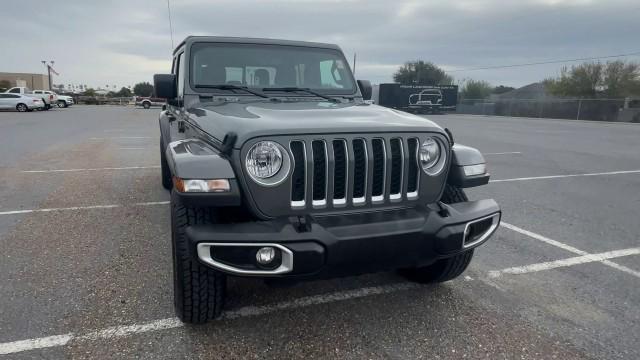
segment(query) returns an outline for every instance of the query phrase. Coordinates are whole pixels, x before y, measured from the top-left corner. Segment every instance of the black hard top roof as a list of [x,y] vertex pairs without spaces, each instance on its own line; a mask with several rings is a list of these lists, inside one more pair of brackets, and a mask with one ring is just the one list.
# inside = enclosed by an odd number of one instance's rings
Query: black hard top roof
[[340,50],[339,46],[333,44],[312,42],[288,40],[260,38],[238,37],[208,36],[188,36],[178,45],[174,51],[174,55],[181,47],[189,43],[200,42],[236,43],[247,44],[259,44],[282,45],[307,47],[326,48]]

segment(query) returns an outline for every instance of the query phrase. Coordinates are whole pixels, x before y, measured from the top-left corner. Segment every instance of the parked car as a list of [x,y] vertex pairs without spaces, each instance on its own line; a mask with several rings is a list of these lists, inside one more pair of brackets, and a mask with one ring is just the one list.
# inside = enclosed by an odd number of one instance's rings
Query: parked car
[[37,94],[27,87],[14,87],[4,92],[9,93],[25,95],[26,96],[39,98],[43,101],[44,105],[44,110],[49,110],[54,102],[52,102],[54,98],[51,94],[46,94],[41,91]]
[[20,94],[8,93],[0,93],[0,109],[5,110],[15,109],[20,112],[24,112],[39,109],[44,109],[45,105],[43,100],[39,98],[29,96]]
[[58,98],[57,103],[58,107],[63,108],[65,108],[73,105],[74,103],[73,97],[65,95],[59,95],[58,93],[57,98]]
[[146,109],[148,109],[152,107],[153,106],[161,106],[165,104],[166,103],[166,99],[162,98],[146,97],[136,97],[136,98],[135,102],[137,106],[141,106]]
[[42,95],[46,97],[47,96],[49,97],[49,101],[50,107],[58,104],[58,96],[55,92],[46,90],[33,90],[34,95]]
[[285,281],[326,278],[398,269],[409,279],[421,283],[449,281],[461,275],[471,262],[475,248],[487,241],[499,226],[501,209],[493,199],[469,200],[463,189],[488,184],[485,159],[477,149],[454,143],[452,133],[426,118],[364,102],[371,98],[372,86],[367,80],[355,80],[342,51],[337,45],[283,40],[195,36],[186,38],[174,51],[172,73],[154,75],[156,95],[167,99],[166,109],[159,114],[161,174],[162,185],[171,191],[170,214],[175,313],[183,322],[203,323],[221,314],[226,293],[227,275]]

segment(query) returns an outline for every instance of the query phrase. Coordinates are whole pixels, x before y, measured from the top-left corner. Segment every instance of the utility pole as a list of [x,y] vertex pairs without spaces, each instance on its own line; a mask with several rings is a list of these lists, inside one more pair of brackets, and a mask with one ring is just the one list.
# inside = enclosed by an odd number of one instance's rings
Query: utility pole
[[55,63],[53,60],[49,61],[49,65],[45,60],[42,60],[41,63],[47,67],[48,83],[49,89],[47,90],[52,90],[52,81],[51,77],[52,65],[56,64]]

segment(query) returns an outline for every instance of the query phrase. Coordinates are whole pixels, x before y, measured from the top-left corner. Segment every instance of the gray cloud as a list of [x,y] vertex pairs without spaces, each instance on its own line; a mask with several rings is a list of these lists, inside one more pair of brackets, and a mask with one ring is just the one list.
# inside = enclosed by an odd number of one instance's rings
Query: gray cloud
[[[637,20],[640,4],[632,0],[591,1],[587,0],[529,0],[509,2],[495,0],[473,1],[342,1],[324,0],[290,1],[286,0],[266,1],[250,0],[238,1],[172,0],[174,36],[176,44],[186,36],[196,34],[282,38],[339,43],[350,60],[356,51],[358,55],[357,77],[379,82],[389,81],[396,66],[410,59],[425,59],[449,69],[458,69],[640,51],[637,42],[640,24]],[[45,1],[23,0],[4,3],[0,19],[4,30],[0,45],[5,50],[0,58],[0,71],[43,71],[39,60],[54,59],[61,76],[56,82],[69,83],[85,83],[96,86],[107,84],[128,85],[144,80],[149,81],[154,72],[169,71],[171,46],[165,1],[65,1],[63,7],[55,8]],[[509,69],[453,72],[455,79],[473,78],[487,80],[493,83],[519,86],[557,74],[561,64]]]

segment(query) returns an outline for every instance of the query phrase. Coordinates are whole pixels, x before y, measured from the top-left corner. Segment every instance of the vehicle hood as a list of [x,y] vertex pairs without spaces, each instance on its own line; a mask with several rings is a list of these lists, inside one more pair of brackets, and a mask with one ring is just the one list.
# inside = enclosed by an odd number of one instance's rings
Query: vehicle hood
[[251,138],[272,135],[311,134],[417,132],[443,132],[442,128],[428,119],[388,108],[364,103],[332,103],[324,101],[274,102],[259,101],[255,102],[224,102],[198,103],[187,110],[191,121],[203,130],[221,141],[228,132],[235,132],[238,137],[236,143],[238,147]]

